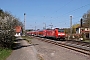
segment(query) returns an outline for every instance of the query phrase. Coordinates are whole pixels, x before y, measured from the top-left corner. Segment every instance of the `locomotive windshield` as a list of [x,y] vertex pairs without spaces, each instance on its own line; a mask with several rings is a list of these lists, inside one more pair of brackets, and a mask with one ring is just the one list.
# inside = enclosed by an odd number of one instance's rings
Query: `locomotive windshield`
[[62,29],[58,29],[58,32],[64,32],[64,30]]

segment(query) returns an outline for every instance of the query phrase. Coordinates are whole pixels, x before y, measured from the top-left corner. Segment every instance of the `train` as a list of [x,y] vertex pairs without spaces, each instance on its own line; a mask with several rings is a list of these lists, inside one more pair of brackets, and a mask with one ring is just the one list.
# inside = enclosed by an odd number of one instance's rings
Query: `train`
[[66,34],[65,33],[64,29],[54,28],[56,29],[47,29],[34,31],[27,32],[28,35],[36,36],[49,38],[60,39],[65,39]]

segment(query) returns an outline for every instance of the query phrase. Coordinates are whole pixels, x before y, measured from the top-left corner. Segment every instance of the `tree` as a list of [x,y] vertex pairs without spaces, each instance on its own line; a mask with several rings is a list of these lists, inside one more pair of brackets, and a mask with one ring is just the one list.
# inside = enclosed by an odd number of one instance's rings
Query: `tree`
[[76,33],[76,28],[80,26],[80,24],[74,24],[72,27],[72,33]]
[[18,21],[20,20],[14,16],[10,13],[2,10],[1,8],[0,11],[0,47],[11,47],[11,46],[13,42],[14,34],[14,30],[15,26],[19,26],[17,25],[22,26],[23,26],[22,22]]
[[87,13],[84,14],[82,18],[83,20],[83,27],[90,27],[90,10],[88,10]]

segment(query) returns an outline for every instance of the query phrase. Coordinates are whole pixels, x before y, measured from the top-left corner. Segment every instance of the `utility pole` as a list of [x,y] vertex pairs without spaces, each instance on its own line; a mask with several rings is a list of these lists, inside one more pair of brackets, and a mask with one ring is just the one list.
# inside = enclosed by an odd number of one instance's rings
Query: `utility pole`
[[44,27],[46,30],[46,24],[47,23],[42,23],[45,24],[45,27]]
[[35,23],[35,31],[36,29],[36,21]]
[[36,27],[35,25],[35,29],[36,31]]
[[90,24],[89,26],[89,40],[90,38]]
[[72,36],[72,16],[70,16],[70,36]]
[[48,26],[51,26],[51,30],[53,26],[51,22],[51,25]]
[[26,17],[26,13],[24,13],[24,36],[25,34],[25,29]]

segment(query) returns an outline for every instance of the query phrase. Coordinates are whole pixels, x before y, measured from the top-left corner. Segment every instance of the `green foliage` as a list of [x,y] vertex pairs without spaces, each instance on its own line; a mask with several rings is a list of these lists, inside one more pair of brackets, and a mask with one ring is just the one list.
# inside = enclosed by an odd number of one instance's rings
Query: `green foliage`
[[31,40],[32,38],[28,36],[22,36],[23,40],[24,39],[31,44],[32,43]]
[[70,28],[66,28],[65,31],[66,34],[69,34],[70,32]]
[[82,18],[83,20],[83,27],[90,27],[90,10],[88,10],[88,12],[84,14]]
[[90,40],[82,40],[85,42],[89,42],[90,44]]
[[0,9],[0,15],[3,19],[4,17],[4,13],[2,9]]
[[7,30],[1,30],[0,35],[0,47],[5,48],[11,48],[12,45],[15,38],[13,32],[14,31],[9,30],[11,31]]
[[6,60],[7,57],[11,54],[12,50],[8,49],[1,49],[0,47],[0,60]]
[[72,27],[72,33],[76,33],[76,28],[80,26],[80,24],[74,24]]

